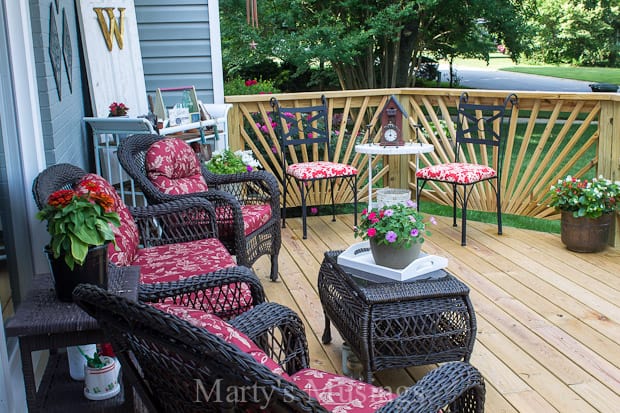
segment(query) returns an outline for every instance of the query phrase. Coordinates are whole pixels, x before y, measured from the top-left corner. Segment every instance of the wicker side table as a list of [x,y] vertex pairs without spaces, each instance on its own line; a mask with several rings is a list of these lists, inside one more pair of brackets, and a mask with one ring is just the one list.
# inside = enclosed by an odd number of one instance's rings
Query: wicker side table
[[[117,411],[122,412],[131,411],[132,397],[124,397],[125,390],[112,399],[97,401],[88,400],[82,395],[83,382],[72,380],[69,375],[66,354],[52,354],[38,390],[36,386],[31,353],[37,350],[54,349],[104,341],[103,333],[95,320],[74,304],[59,301],[56,297],[51,275],[45,274],[34,277],[31,291],[18,309],[14,317],[8,321],[6,328],[6,336],[14,336],[19,338],[23,374],[29,412],[50,411],[69,412],[78,411],[83,412],[90,411],[99,412]],[[109,271],[109,290],[137,301],[138,294],[139,267],[118,267],[111,265]]]
[[410,282],[395,282],[375,283],[359,279],[347,273],[337,263],[337,257],[342,251],[326,252],[318,277],[318,289],[325,316],[325,329],[322,342],[326,344],[331,342],[330,320],[363,364],[366,382],[371,382],[373,371],[458,360],[469,361],[475,340],[476,330],[476,321],[467,286],[446,271],[443,278]]

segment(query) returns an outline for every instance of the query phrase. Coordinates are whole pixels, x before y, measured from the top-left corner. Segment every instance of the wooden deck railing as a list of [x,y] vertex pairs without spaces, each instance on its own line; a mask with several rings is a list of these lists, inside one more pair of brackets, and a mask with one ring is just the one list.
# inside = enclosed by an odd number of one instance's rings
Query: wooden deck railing
[[[560,93],[509,91],[516,93],[519,101],[504,127],[507,134],[501,185],[504,212],[540,218],[557,219],[560,215],[547,206],[549,186],[568,175],[587,178],[602,175],[613,180],[620,180],[620,95],[603,93]],[[433,143],[435,152],[419,157],[421,166],[454,160],[454,116],[459,97],[464,89],[409,89],[387,89],[325,92],[329,108],[329,124],[337,161],[353,164],[360,170],[359,193],[363,202],[368,195],[368,164],[366,155],[357,154],[353,148],[358,143],[379,141],[380,113],[389,96],[394,95],[406,110],[408,122],[403,122],[405,139]],[[229,118],[230,145],[234,149],[245,147],[252,149],[266,169],[281,178],[280,147],[273,129],[270,102],[271,95],[228,96],[225,101],[234,105]],[[415,160],[404,155],[374,158],[372,175],[375,185],[415,189]],[[495,203],[490,186],[479,186],[470,198],[469,207],[476,210],[495,211]],[[283,107],[319,104],[321,93],[275,94]],[[507,95],[508,91],[467,90],[472,102],[500,104]],[[427,185],[423,195],[436,202],[451,205],[452,190],[444,185]],[[316,205],[329,204],[328,186],[317,184],[308,203]],[[335,189],[337,203],[352,203],[352,193],[343,186]],[[471,160],[497,155],[480,154],[467,147],[463,156]],[[316,159],[320,152],[316,149],[302,153],[304,160]],[[294,192],[289,204],[299,204],[299,192]],[[620,224],[616,222],[615,240],[620,240]]]

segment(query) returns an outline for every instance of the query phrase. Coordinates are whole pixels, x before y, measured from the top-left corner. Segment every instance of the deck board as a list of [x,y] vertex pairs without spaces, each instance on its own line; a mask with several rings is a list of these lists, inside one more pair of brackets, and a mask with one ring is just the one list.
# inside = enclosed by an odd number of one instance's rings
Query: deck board
[[[468,247],[460,247],[460,228],[452,228],[451,218],[440,217],[423,248],[425,252],[445,256],[450,260],[448,270],[469,286],[478,322],[478,334],[471,361],[484,375],[487,386],[486,412],[591,412],[614,411],[620,403],[620,249],[609,247],[599,254],[580,254],[565,250],[558,235],[505,227],[503,235],[498,237],[496,225],[468,221]],[[332,327],[333,342],[327,346],[321,343],[324,321],[316,284],[324,251],[343,249],[355,242],[352,215],[339,215],[336,222],[331,222],[331,216],[308,217],[308,240],[302,240],[301,218],[289,218],[282,234],[282,247],[279,260],[280,281],[269,282],[269,260],[263,257],[253,266],[263,282],[269,300],[291,307],[301,315],[306,327],[313,367],[341,374],[341,338]],[[401,390],[410,385],[435,366],[431,365],[384,371],[375,374],[375,383],[395,390]]]

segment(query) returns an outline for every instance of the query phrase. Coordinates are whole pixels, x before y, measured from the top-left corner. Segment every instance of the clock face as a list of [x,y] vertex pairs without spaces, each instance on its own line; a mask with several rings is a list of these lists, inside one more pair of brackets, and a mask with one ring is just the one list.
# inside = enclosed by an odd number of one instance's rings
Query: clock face
[[387,127],[384,132],[384,139],[389,142],[393,142],[397,140],[398,136],[398,134],[396,130],[392,127]]

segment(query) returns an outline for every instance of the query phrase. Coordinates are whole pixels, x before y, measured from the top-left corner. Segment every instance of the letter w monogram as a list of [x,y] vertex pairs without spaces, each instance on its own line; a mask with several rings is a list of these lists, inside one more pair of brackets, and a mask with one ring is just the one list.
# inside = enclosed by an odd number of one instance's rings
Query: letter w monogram
[[[112,33],[116,39],[119,49],[123,49],[124,22],[125,8],[118,8],[120,14],[118,24],[114,14],[114,8],[94,8],[95,13],[97,14],[98,22],[106,43],[108,50],[111,51],[113,46],[112,39]],[[104,16],[104,11],[106,12],[109,25],[108,25]]]

